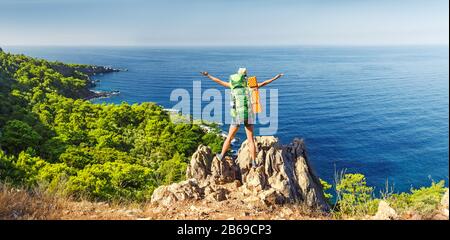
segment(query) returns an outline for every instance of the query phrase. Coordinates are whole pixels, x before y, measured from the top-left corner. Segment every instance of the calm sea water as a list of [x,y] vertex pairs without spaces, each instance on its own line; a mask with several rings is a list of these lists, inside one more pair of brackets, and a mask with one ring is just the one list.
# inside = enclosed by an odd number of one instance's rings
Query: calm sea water
[[[321,178],[332,182],[335,170],[347,169],[347,172],[359,172],[367,175],[368,183],[377,187],[377,191],[383,189],[387,179],[399,191],[430,184],[431,179],[448,181],[449,169],[449,48],[445,47],[300,47],[278,48],[120,48],[67,47],[61,48],[16,47],[3,49],[15,53],[22,53],[36,57],[74,63],[96,64],[128,69],[129,71],[99,76],[98,90],[120,90],[121,94],[107,99],[94,100],[95,102],[118,103],[125,101],[131,103],[151,101],[169,108],[176,104],[169,99],[171,91],[176,88],[184,88],[191,91],[193,80],[202,80],[203,89],[217,87],[215,83],[200,77],[198,72],[204,70],[225,79],[240,66],[245,66],[260,79],[269,78],[280,72],[286,75],[267,87],[279,90],[279,127],[277,136],[286,144],[296,137],[302,137],[306,141],[311,162]],[[244,130],[240,129],[238,137],[245,139]]]

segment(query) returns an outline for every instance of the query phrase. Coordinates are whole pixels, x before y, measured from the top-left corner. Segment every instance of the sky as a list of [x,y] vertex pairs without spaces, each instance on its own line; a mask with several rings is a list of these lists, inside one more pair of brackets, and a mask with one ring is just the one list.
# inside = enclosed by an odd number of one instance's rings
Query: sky
[[449,0],[443,0],[216,0],[0,0],[0,45],[34,45],[103,46],[107,45],[130,46],[247,46],[294,45],[449,45]]

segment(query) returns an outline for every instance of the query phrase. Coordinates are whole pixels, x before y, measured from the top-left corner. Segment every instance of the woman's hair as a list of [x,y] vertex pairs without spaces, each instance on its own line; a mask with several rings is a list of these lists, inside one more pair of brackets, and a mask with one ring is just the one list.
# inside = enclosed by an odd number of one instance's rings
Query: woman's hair
[[247,75],[247,69],[245,68],[239,68],[238,70],[238,74]]

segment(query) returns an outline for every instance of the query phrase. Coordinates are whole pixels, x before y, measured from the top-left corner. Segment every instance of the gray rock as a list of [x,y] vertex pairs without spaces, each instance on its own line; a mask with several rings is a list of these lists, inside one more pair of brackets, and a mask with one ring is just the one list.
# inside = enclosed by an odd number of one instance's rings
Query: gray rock
[[248,172],[243,179],[244,185],[247,189],[256,191],[260,191],[265,190],[269,188],[267,177],[262,166],[261,166],[257,168],[251,168]]
[[223,201],[228,199],[227,198],[229,191],[227,189],[223,188],[216,188],[214,191],[210,191],[209,195],[206,196],[206,199],[218,201],[217,202]]
[[211,167],[211,175],[213,179],[222,183],[228,183],[233,182],[240,179],[240,170],[239,168],[231,157],[226,157],[221,160],[220,160],[216,157],[214,157]]
[[261,192],[259,196],[260,200],[266,204],[267,206],[271,206],[279,204],[282,204],[286,202],[286,199],[281,193],[274,189],[269,189],[269,190]]
[[449,218],[449,190],[448,188],[444,195],[441,201],[441,206],[440,215],[442,215],[442,219],[444,219],[448,220]]
[[186,176],[189,180],[156,189],[152,197],[152,202],[165,205],[178,201],[193,199],[205,199],[219,201],[232,198],[245,202],[249,199],[254,199],[269,205],[288,203],[302,203],[312,208],[328,211],[329,207],[324,196],[322,187],[308,160],[304,142],[296,138],[290,145],[280,145],[276,137],[257,137],[255,140],[258,152],[256,161],[259,167],[252,169],[250,156],[246,140],[242,145],[238,152],[236,163],[228,156],[221,161],[213,157],[210,148],[201,145],[193,155],[190,163],[187,169]]
[[206,179],[209,174],[210,176],[212,157],[211,149],[209,147],[202,145],[200,145],[192,156],[191,161],[187,169],[186,173],[186,177],[187,179],[192,178],[194,178],[200,181]]
[[443,208],[448,209],[449,209],[449,189],[447,189],[441,201],[441,204]]
[[157,188],[153,193],[151,199],[151,203],[156,203],[165,206],[169,206],[178,201],[194,200],[198,200],[203,199],[204,194],[202,189],[198,186],[197,180],[193,179],[188,180],[184,181],[167,186],[162,186]]
[[389,204],[385,201],[383,200],[379,202],[379,204],[378,209],[376,215],[371,219],[378,220],[393,220],[398,219],[398,216],[395,210],[389,206]]
[[[303,141],[299,139],[295,139],[290,145],[280,145],[277,138],[273,137],[257,137],[256,142],[258,154],[257,157],[257,164],[264,167],[262,172],[258,173],[259,179],[267,179],[267,181],[261,180],[261,189],[275,189],[286,197],[287,202],[299,202],[304,203],[310,207],[317,208],[324,210],[329,210],[329,207],[324,196],[323,190],[319,180],[312,168],[307,157],[306,149]],[[247,176],[253,174],[250,165],[251,161],[246,140],[242,145],[238,153],[237,163],[240,167],[244,185],[248,185],[248,180],[252,180],[251,186],[256,178]]]

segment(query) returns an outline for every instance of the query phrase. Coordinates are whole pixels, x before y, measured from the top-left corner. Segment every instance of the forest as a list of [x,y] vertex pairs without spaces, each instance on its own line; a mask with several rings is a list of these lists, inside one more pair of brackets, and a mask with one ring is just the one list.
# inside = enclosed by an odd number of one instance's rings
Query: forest
[[104,201],[145,201],[149,199],[154,189],[161,185],[183,180],[189,158],[200,144],[208,145],[215,151],[219,150],[223,141],[218,134],[219,129],[215,127],[213,131],[205,132],[199,125],[188,122],[171,123],[169,114],[155,103],[129,104],[95,104],[84,98],[91,82],[87,65],[69,64],[48,61],[0,51],[0,181],[15,186],[31,188],[37,187],[53,193],[80,199]]

